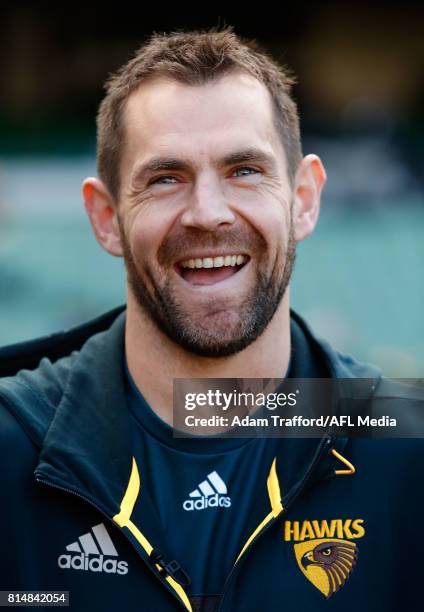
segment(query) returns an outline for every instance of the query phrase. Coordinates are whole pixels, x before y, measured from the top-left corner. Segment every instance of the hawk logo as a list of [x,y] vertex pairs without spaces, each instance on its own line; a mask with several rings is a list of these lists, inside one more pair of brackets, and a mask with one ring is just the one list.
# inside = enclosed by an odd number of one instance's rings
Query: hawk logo
[[344,585],[355,565],[358,557],[358,549],[356,544],[347,540],[331,539],[315,539],[315,540],[299,543],[294,545],[294,550],[297,562],[300,569],[307,579],[328,598],[340,588]]
[[284,528],[284,538],[285,542],[294,541],[294,553],[299,568],[304,575],[327,599],[344,585],[356,565],[358,557],[358,545],[350,540],[361,538],[365,535],[364,519],[334,519],[330,521],[325,520],[285,521]]

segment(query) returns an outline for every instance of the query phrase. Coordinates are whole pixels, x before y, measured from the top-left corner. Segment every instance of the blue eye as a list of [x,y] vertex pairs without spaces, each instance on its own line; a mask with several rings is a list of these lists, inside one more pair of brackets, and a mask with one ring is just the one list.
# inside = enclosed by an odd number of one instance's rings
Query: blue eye
[[160,184],[169,185],[174,184],[175,180],[176,181],[175,177],[164,175],[152,180],[149,184]]
[[243,172],[243,174],[238,175],[240,176],[248,176],[252,174],[253,173],[259,173],[259,171],[253,168],[249,167],[239,167],[241,168],[237,168],[234,172],[234,174],[241,172]]

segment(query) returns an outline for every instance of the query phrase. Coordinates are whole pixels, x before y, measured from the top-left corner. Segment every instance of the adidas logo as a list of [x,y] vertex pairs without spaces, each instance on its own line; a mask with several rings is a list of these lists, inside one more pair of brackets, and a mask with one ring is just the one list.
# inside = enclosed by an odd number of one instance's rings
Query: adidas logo
[[[128,573],[128,564],[124,561],[117,561],[118,553],[103,523],[93,526],[91,531],[79,537],[77,541],[66,546],[66,550],[74,554],[63,554],[58,557],[58,566],[63,569],[71,569],[98,572],[114,573],[123,575]],[[104,558],[105,556],[114,558]]]
[[183,503],[183,507],[185,511],[202,510],[212,507],[222,507],[226,508],[231,506],[231,498],[226,496],[227,488],[225,483],[215,470],[206,476],[208,477],[198,485],[198,487],[189,494],[190,499],[185,500]]

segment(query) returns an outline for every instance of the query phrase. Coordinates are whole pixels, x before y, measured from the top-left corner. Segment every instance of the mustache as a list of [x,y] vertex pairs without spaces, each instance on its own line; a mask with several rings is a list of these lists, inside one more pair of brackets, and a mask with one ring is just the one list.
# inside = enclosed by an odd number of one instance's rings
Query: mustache
[[206,232],[192,228],[166,238],[158,252],[158,259],[161,265],[172,264],[179,259],[183,259],[195,250],[227,248],[234,248],[234,251],[251,253],[263,251],[266,247],[266,242],[258,232],[241,228],[234,228],[211,232]]

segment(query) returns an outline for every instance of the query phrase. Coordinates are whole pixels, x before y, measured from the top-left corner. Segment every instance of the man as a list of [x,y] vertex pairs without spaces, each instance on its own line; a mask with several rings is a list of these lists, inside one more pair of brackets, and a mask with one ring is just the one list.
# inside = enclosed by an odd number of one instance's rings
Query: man
[[229,30],[155,35],[109,81],[98,115],[98,177],[83,181],[84,203],[97,240],[110,254],[124,258],[127,275],[127,304],[77,329],[4,350],[10,375],[0,383],[2,452],[1,590],[67,590],[73,610],[212,610],[249,612],[287,610],[397,610],[418,602],[420,562],[413,550],[420,527],[416,441],[350,440],[328,436],[318,439],[175,438],[171,427],[174,378],[371,378],[370,397],[381,384],[378,369],[356,363],[315,338],[301,318],[289,310],[289,283],[297,242],[309,236],[316,224],[326,171],[317,155],[302,157],[296,106],[290,95],[291,77],[263,52]]

